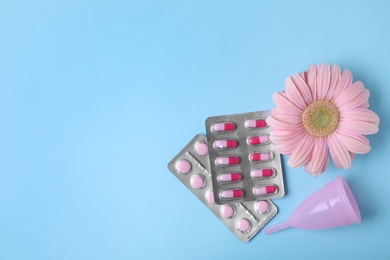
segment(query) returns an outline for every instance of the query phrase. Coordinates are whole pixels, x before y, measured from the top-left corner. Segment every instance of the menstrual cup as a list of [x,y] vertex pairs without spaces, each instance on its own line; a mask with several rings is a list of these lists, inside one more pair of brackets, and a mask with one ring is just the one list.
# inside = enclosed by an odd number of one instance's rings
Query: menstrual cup
[[328,183],[322,188],[312,194],[301,203],[295,210],[288,220],[265,229],[264,233],[268,235],[289,227],[304,228],[302,229],[316,230],[332,228],[340,226],[346,226],[353,223],[357,224],[361,222],[361,217],[359,209],[353,194],[345,180],[342,177],[338,176],[335,180]]

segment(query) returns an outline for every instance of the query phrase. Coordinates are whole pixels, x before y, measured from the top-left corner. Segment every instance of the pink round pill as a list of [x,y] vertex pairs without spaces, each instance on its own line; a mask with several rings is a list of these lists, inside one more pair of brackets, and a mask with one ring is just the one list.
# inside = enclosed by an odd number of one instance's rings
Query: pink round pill
[[257,212],[259,212],[261,214],[267,213],[269,210],[269,203],[266,201],[258,201],[256,204],[255,209],[256,207]]
[[208,146],[204,143],[200,142],[195,145],[195,150],[197,154],[203,156],[207,154],[208,152]]
[[235,213],[235,209],[234,206],[230,205],[223,205],[220,210],[221,215],[225,218],[230,218],[234,217]]
[[204,187],[205,183],[204,177],[202,175],[198,174],[193,176],[192,177],[190,183],[193,188],[196,189],[200,189]]
[[212,190],[211,189],[207,191],[205,195],[206,199],[208,202],[208,203],[213,204],[215,204],[214,195]]
[[239,231],[243,233],[247,233],[249,232],[251,228],[251,224],[249,220],[244,218],[242,219],[241,219],[237,222],[236,226]]
[[179,161],[175,164],[175,166],[176,170],[180,173],[185,174],[189,173],[191,169],[191,165],[190,162],[184,159]]

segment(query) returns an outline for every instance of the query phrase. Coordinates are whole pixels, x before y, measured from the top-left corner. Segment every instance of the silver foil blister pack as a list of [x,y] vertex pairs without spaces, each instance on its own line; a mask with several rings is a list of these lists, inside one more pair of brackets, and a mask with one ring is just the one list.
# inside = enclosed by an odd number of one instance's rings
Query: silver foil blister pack
[[266,119],[270,114],[270,110],[240,114],[217,116],[206,118],[206,131],[209,153],[210,167],[216,204],[226,204],[234,202],[241,202],[262,199],[267,199],[280,198],[284,196],[284,187],[281,163],[280,154],[274,151],[273,146],[269,139],[271,129],[266,123]]
[[210,172],[209,150],[206,137],[200,134],[194,137],[168,164],[168,169],[194,194],[243,242],[248,242],[269,221],[273,218],[277,212],[276,206],[269,200],[262,198],[258,198],[252,201],[235,203],[231,202],[223,205],[219,205],[215,203],[213,191],[212,178]]

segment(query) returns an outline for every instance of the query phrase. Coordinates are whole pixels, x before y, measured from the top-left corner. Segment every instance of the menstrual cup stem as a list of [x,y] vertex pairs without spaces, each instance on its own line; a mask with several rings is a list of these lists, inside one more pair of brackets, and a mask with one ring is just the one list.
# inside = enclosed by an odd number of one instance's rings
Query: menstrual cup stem
[[287,228],[291,226],[288,221],[288,220],[285,221],[270,227],[264,229],[264,233],[267,235],[274,233]]

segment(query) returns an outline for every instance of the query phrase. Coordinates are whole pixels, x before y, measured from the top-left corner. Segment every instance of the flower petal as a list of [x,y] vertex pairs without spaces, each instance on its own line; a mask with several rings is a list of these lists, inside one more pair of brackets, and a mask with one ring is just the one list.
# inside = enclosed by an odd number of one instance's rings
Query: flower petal
[[317,80],[316,81],[317,75],[317,69],[318,69],[316,65],[311,65],[308,70],[307,75],[307,84],[309,87],[311,93],[312,99],[313,100],[317,100],[317,88],[316,84]]
[[298,135],[304,134],[302,129],[298,129],[296,130],[287,131],[273,130],[271,131],[269,136],[272,143],[277,144],[285,142]]
[[285,86],[287,97],[298,107],[303,110],[303,109],[307,107],[307,106],[302,96],[292,80],[291,77],[287,77],[285,81]]
[[[306,172],[310,173],[316,176],[321,173],[326,169],[326,165],[328,160],[328,149],[327,145],[326,140],[325,138],[316,138],[312,153],[312,157],[311,158],[305,166],[305,168]],[[325,163],[325,168],[324,166]]]
[[[360,107],[368,108],[368,99],[370,94],[368,90],[367,89],[363,89],[358,95],[358,96],[348,102],[344,104],[339,106],[339,109],[342,110],[348,110],[348,109]],[[367,107],[366,106],[367,104]]]
[[329,160],[328,149],[328,144],[326,147],[327,151],[326,155],[326,159],[327,160],[323,161],[323,164],[320,169],[319,172],[322,173],[326,170]]
[[362,91],[365,92],[367,91],[368,92],[363,94],[367,95],[367,100],[365,100],[362,104],[357,106],[357,108],[361,108],[368,109],[369,107],[369,103],[368,99],[370,95],[369,91],[367,89]]
[[359,133],[364,135],[373,134],[377,133],[379,130],[379,128],[377,124],[371,122],[367,122],[358,120],[348,120],[344,118],[340,120],[340,128]]
[[305,80],[296,74],[293,74],[291,77],[292,80],[295,86],[296,86],[304,100],[304,101],[308,106],[313,100],[311,94],[310,88],[309,87],[306,83]]
[[336,167],[340,168],[349,169],[351,165],[351,157],[347,149],[344,145],[345,144],[341,143],[337,137],[338,136],[334,134],[328,137],[328,142],[330,154],[333,161]]
[[365,137],[355,132],[355,133],[338,129],[336,132],[338,138],[344,145],[348,150],[349,151],[358,154],[365,154],[369,152],[371,148],[369,144],[369,140]]
[[277,120],[286,123],[294,125],[300,124],[301,120],[301,115],[295,115],[287,114],[282,110],[277,108],[271,110],[271,116],[275,118]]
[[326,95],[325,100],[332,100],[336,86],[339,81],[341,74],[340,68],[337,64],[333,64],[331,68],[330,82],[328,91]]
[[[292,135],[282,141],[275,144],[274,146],[274,150],[280,153],[284,154],[289,155],[293,152],[296,147],[296,145],[305,135],[306,134],[302,132],[296,135]],[[270,140],[273,141],[275,139],[274,136],[270,136]]]
[[349,151],[349,155],[350,155],[352,161],[355,157],[355,154],[354,153]]
[[352,101],[356,98],[357,98],[359,94],[363,91],[364,87],[363,83],[359,81],[358,81],[350,85],[343,90],[338,97],[335,97],[334,102],[335,102],[337,106],[341,106]]
[[379,125],[380,120],[377,114],[374,112],[370,110],[362,108],[352,108],[354,109],[349,109],[342,112],[341,116],[347,121],[352,120],[356,120],[360,121],[369,122]]
[[316,84],[317,88],[317,100],[324,100],[326,95],[329,88],[330,80],[330,68],[328,63],[323,63],[320,67],[317,74]]
[[289,166],[294,168],[303,166],[306,163],[310,160],[312,154],[312,150],[314,145],[314,138],[309,135],[305,134],[299,141],[295,143],[295,146],[288,161]]
[[339,96],[345,88],[352,84],[352,73],[347,69],[342,72],[340,79],[335,88],[332,101],[333,100]]
[[270,134],[269,135],[269,139],[270,139],[272,143],[277,144],[285,142],[283,141],[289,140],[291,135],[294,132],[292,131],[278,131],[272,130]]
[[284,111],[289,114],[297,114],[295,115],[301,114],[302,110],[296,106],[293,102],[289,100],[284,92],[283,92],[280,91],[273,94],[273,100],[276,106]]
[[273,136],[288,138],[289,136],[290,135],[297,132],[297,131],[293,130],[295,129],[291,129],[289,130],[273,130],[270,132],[270,136],[275,135]]
[[319,68],[318,68],[317,64],[311,64],[308,69],[308,71],[312,70],[313,71],[318,71]]
[[300,77],[306,82],[307,77],[306,76],[307,73],[305,71],[301,71],[299,74]]
[[291,130],[291,124],[283,122],[278,120],[272,116],[268,116],[266,120],[267,124],[273,129],[271,130]]

